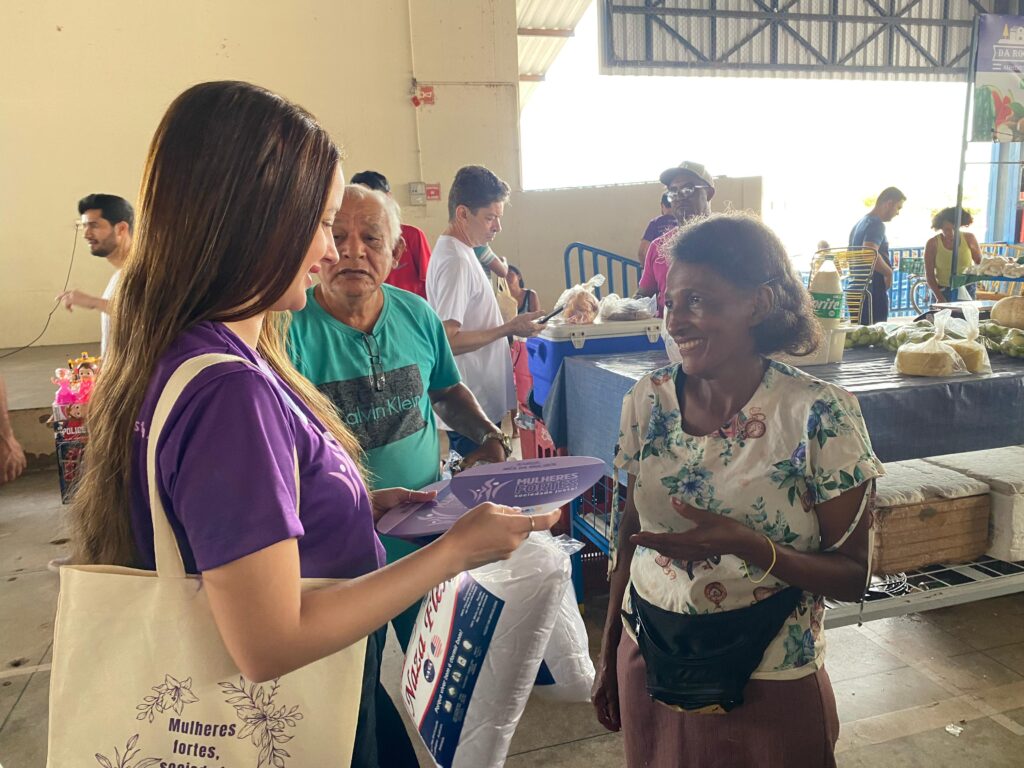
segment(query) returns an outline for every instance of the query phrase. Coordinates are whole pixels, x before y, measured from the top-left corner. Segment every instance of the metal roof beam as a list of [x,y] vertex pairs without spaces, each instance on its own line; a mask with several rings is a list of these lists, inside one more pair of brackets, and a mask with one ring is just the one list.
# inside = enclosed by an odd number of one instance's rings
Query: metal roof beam
[[[844,4],[836,0],[800,6],[800,0],[730,0],[728,10],[721,7],[726,4],[712,0],[699,6],[686,0],[634,0],[634,4],[625,5],[626,0],[603,0],[605,22],[602,58],[603,71],[653,69],[684,73],[686,69],[702,75],[716,72],[801,72],[813,77],[897,75],[913,75],[920,79],[945,79],[965,73],[964,44],[970,33],[976,9],[984,11],[994,7],[996,0],[864,0],[851,16],[839,13]],[[1016,5],[1024,5],[1024,0],[1013,0]]]
[[529,37],[573,38],[575,33],[574,29],[557,29],[520,27],[517,31],[517,36]]
[[[763,21],[771,23],[780,23],[792,21],[805,21],[814,22],[833,21],[893,25],[909,24],[935,27],[950,26],[970,29],[973,24],[972,19],[936,19],[924,17],[904,17],[883,13],[876,15],[841,15],[837,17],[829,13],[778,11],[773,12],[730,10],[718,8],[714,13],[718,19],[738,19]],[[651,7],[611,4],[610,9],[613,15],[670,16],[701,18],[708,15],[708,9],[680,8],[656,6]]]

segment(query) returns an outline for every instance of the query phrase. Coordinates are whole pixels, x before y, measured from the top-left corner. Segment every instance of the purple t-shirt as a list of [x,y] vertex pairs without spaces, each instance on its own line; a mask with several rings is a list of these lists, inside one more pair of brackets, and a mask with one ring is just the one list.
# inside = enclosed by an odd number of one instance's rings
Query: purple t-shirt
[[[155,568],[151,515],[147,487],[146,455],[151,417],[166,381],[183,361],[205,353],[234,354],[253,363],[219,363],[204,370],[186,387],[170,414],[157,447],[158,490],[179,544],[187,572],[194,573],[216,568],[288,538],[298,538],[302,577],[355,578],[384,565],[384,550],[374,530],[370,498],[353,462],[312,413],[258,355],[221,323],[203,322],[181,334],[158,362],[135,424],[131,520],[143,567]],[[296,509],[295,455],[300,469],[300,509]]]
[[664,214],[650,220],[642,238],[645,241],[652,242],[656,239],[677,226],[677,219],[671,214]]
[[674,227],[650,243],[646,255],[643,270],[639,283],[639,287],[648,292],[655,292],[657,297],[658,313],[659,317],[663,315],[664,305],[664,300],[669,264],[669,254],[662,254],[661,249],[662,244],[666,242],[674,232]]

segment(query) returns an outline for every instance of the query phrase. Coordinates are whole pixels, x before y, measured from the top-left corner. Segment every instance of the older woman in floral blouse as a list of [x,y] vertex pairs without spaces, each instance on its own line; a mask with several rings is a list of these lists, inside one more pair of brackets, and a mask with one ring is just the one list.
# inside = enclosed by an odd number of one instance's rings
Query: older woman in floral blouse
[[874,479],[880,474],[855,396],[766,356],[776,353],[805,354],[816,348],[819,332],[805,291],[776,236],[758,220],[742,213],[713,216],[682,228],[672,244],[666,295],[667,328],[679,348],[682,361],[642,378],[625,398],[615,465],[628,473],[627,500],[619,528],[594,704],[600,721],[611,730],[623,730],[628,766],[835,766],[833,751],[839,728],[834,698],[824,664],[824,596],[854,601],[862,596],[868,573],[870,500]]

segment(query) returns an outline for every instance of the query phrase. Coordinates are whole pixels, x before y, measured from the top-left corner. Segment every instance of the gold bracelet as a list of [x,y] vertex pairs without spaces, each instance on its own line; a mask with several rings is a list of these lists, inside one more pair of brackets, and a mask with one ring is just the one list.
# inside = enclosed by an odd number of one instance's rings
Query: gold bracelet
[[764,581],[768,576],[775,565],[777,560],[777,551],[773,540],[765,534],[762,534],[771,546],[772,552],[772,561],[768,568],[760,578],[755,580],[751,576],[747,562],[744,559],[744,568],[749,579],[752,584],[758,584]]

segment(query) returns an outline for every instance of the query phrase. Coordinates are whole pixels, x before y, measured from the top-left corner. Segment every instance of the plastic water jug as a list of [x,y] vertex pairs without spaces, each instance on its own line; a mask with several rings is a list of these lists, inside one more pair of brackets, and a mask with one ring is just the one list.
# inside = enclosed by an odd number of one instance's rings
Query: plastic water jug
[[842,359],[845,332],[835,331],[843,323],[843,305],[844,295],[842,289],[841,279],[833,258],[828,257],[816,273],[809,287],[811,295],[814,313],[822,328],[824,337],[823,342],[828,348],[828,362],[837,362]]
[[843,316],[843,293],[840,275],[832,258],[826,258],[814,277],[809,286],[814,312],[824,330],[828,331],[841,325]]

